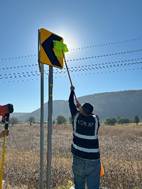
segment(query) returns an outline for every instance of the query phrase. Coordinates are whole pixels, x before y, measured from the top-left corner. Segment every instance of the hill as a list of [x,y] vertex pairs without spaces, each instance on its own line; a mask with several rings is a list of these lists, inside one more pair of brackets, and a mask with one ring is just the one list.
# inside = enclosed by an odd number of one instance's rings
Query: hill
[[[125,117],[131,119],[132,119],[137,115],[142,118],[142,105],[141,107],[142,101],[142,90],[131,90],[129,91],[109,92],[105,93],[101,93],[84,96],[78,98],[81,103],[88,102],[94,105],[94,112],[98,114],[102,120],[103,119],[114,117]],[[53,103],[53,120],[54,118],[55,120],[58,115],[62,115],[68,119],[70,116],[70,114],[68,106],[68,101],[62,100],[55,100]],[[36,118],[37,121],[41,120],[40,119],[40,109],[38,109],[30,113],[23,113],[25,114],[19,113],[21,114],[14,113],[13,116],[16,116],[20,121],[24,121],[28,119],[28,117],[32,116]],[[45,103],[45,120],[47,120],[48,108],[48,103]]]

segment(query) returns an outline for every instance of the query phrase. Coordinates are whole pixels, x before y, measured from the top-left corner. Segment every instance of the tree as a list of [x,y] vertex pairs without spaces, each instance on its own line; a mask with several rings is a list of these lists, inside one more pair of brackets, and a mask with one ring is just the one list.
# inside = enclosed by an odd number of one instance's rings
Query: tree
[[105,124],[110,125],[115,125],[117,121],[115,118],[108,118],[105,120]]
[[139,117],[137,116],[135,116],[134,119],[134,124],[135,122],[137,126],[140,121]]
[[57,124],[65,124],[66,122],[66,118],[64,116],[60,115],[57,117]]
[[35,117],[31,116],[30,116],[28,120],[28,123],[29,121],[31,127],[32,123],[36,122],[35,121]]
[[120,124],[130,123],[130,120],[127,118],[120,118],[118,121],[119,125]]
[[53,125],[57,124],[56,123],[56,120],[53,120]]
[[18,119],[15,117],[11,117],[10,120],[11,125],[13,126],[18,123]]

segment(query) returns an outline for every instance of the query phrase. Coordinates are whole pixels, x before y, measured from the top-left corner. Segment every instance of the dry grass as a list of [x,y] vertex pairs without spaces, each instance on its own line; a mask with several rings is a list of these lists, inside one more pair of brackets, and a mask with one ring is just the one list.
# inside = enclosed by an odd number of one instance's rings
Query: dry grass
[[[125,125],[121,126],[105,126],[101,127],[100,132],[100,140],[101,158],[105,168],[105,176],[101,180],[101,186],[110,189],[142,189],[142,126],[129,125]],[[12,130],[8,140],[7,159],[5,173],[5,178],[8,184],[9,184],[8,189],[17,189],[21,188],[26,189],[38,188],[39,178],[39,129],[38,125],[31,126],[27,125],[18,125],[10,129]],[[71,164],[71,159],[70,146],[72,138],[71,137],[71,126],[67,125],[67,126],[60,125],[62,126],[54,126],[53,131],[53,142],[52,176],[52,188],[56,188],[61,185],[66,185],[68,181],[72,179]],[[45,129],[45,140],[47,134]],[[46,173],[46,166],[45,167],[45,175]],[[46,150],[46,143],[45,148]]]
[[142,127],[140,126],[129,125],[129,126],[107,127],[101,129],[101,138],[100,142],[101,146],[101,152],[102,160],[104,163],[106,174],[104,178],[102,180],[102,185],[106,186],[109,188],[132,189],[136,187],[140,188],[141,189],[142,187],[142,137],[141,139],[142,133]]

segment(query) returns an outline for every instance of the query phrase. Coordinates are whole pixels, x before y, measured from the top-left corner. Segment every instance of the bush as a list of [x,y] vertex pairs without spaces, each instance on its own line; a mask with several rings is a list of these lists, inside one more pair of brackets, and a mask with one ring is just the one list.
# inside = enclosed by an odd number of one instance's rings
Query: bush
[[57,117],[57,124],[65,124],[66,122],[66,118],[64,116],[60,115]]
[[135,122],[137,126],[140,121],[139,117],[137,116],[135,116],[134,119],[134,124]]
[[130,120],[127,118],[122,118],[118,120],[118,123],[121,124],[130,123]]
[[109,118],[105,120],[105,124],[110,125],[115,125],[117,121],[115,118]]
[[13,126],[19,122],[17,118],[16,117],[12,117],[11,119],[10,117],[10,122],[12,126]]
[[28,120],[27,120],[30,124],[31,127],[32,123],[35,123],[35,117],[31,116],[31,118],[30,116]]

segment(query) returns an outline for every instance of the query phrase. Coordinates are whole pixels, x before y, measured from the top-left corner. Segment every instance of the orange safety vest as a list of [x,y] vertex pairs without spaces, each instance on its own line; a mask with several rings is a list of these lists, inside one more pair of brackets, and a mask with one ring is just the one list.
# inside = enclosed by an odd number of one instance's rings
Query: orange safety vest
[[1,106],[0,104],[0,116],[3,116],[7,114],[8,112],[8,106],[7,105]]

